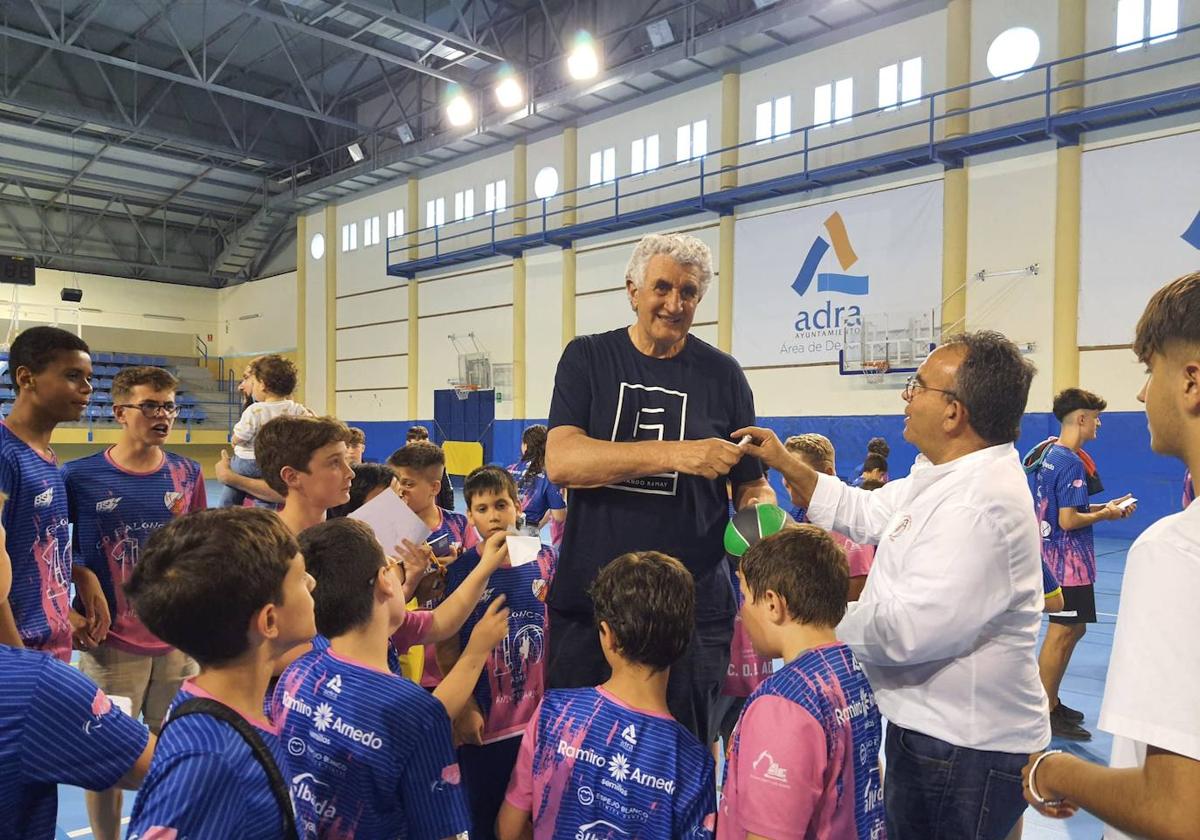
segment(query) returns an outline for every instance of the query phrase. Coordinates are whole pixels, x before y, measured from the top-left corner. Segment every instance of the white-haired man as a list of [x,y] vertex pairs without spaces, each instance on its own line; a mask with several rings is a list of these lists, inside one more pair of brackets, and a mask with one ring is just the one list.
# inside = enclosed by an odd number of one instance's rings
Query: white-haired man
[[558,572],[550,594],[548,687],[563,688],[598,685],[610,675],[597,637],[588,590],[602,566],[628,551],[658,550],[679,558],[696,580],[696,625],[689,651],[671,670],[667,701],[672,715],[705,743],[711,743],[716,725],[713,709],[726,675],[735,608],[722,542],[730,491],[739,509],[754,500],[774,501],[760,463],[728,440],[731,433],[755,417],[752,393],[740,367],[732,357],[689,334],[696,309],[712,280],[711,253],[701,239],[685,234],[650,234],[637,243],[626,270],[626,289],[636,320],[628,327],[575,339],[565,349],[558,365],[550,413],[546,468],[550,481],[571,488],[571,516],[567,517]]

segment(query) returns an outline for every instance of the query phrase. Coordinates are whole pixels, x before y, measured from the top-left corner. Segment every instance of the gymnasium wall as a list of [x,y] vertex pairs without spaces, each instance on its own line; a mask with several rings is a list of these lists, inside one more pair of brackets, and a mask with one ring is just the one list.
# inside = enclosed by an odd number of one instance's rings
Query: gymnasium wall
[[[335,372],[335,402],[328,408],[369,430],[368,455],[386,458],[412,422],[431,423],[434,391],[456,374],[455,351],[447,336],[473,333],[498,365],[513,361],[513,270],[507,258],[419,276],[416,312],[410,312],[408,282],[386,275],[386,244],[364,246],[362,220],[403,209],[406,232],[427,226],[426,201],[444,198],[447,222],[438,233],[446,250],[488,234],[459,235],[491,222],[483,213],[483,184],[504,177],[510,206],[516,199],[514,152],[506,150],[420,173],[413,207],[405,182],[304,217],[306,238],[319,231],[327,238],[324,258],[313,259],[307,241],[299,243],[306,278],[307,323],[303,337],[313,408],[323,409],[327,368]],[[1200,159],[1200,121],[1179,117],[1084,136],[1079,384],[1110,399],[1101,438],[1090,447],[1113,494],[1134,491],[1142,500],[1144,514],[1107,532],[1132,532],[1177,504],[1180,469],[1149,452],[1143,415],[1135,399],[1143,374],[1128,349],[1134,318],[1153,288],[1197,262],[1196,252],[1177,243],[1200,187],[1180,182],[1179,162]],[[966,327],[999,329],[1024,347],[1040,371],[1031,391],[1021,446],[1032,445],[1052,431],[1055,258],[1064,232],[1055,229],[1061,155],[1051,142],[973,158],[967,162]],[[817,36],[804,47],[747,62],[739,69],[736,123],[742,140],[752,138],[758,103],[790,94],[792,127],[813,122],[813,86],[853,77],[855,113],[874,108],[879,67],[921,56],[923,93],[947,86],[947,13],[934,2],[921,14],[835,43]],[[836,363],[753,367],[747,371],[761,417],[783,432],[827,429],[842,453],[841,467],[850,470],[870,435],[883,432],[892,442],[894,473],[902,474],[914,453],[900,440],[901,403],[896,383],[880,386],[838,375]],[[622,184],[623,195],[696,173],[696,163],[676,164],[676,128],[706,119],[709,150],[721,146],[722,87],[716,75],[579,122],[574,167],[586,185],[591,153],[612,146],[618,175],[629,171],[631,140],[659,135],[660,170]],[[515,417],[508,398],[496,405],[495,460],[514,460],[521,427],[548,414],[553,374],[563,341],[563,253],[550,247],[526,254],[526,418]],[[616,328],[632,320],[621,284],[632,243],[649,228],[576,243],[576,334]],[[1031,26],[1040,36],[1039,62],[1059,58],[1059,3],[1044,0],[978,1],[971,4],[970,78],[988,79],[985,57],[993,38],[1009,26]],[[743,219],[944,180],[940,167],[885,176],[738,209]],[[1194,65],[1183,64],[1137,79],[1112,80],[1086,90],[1086,102],[1192,83]],[[810,131],[813,146],[918,119],[925,102]],[[810,165],[820,166],[923,140],[924,126],[815,151]],[[531,198],[538,170],[553,165],[562,185],[567,137],[552,131],[527,139],[524,189]],[[1088,76],[1171,59],[1196,43],[1180,40],[1087,60]],[[1041,114],[1046,102],[1037,96],[970,114],[969,129],[977,131]],[[1114,43],[1116,0],[1086,3],[1085,49],[1102,49]],[[972,88],[972,106],[1039,90],[1044,78],[1029,73]],[[1134,159],[1163,164],[1153,180],[1142,179],[1143,198],[1098,187]],[[721,276],[716,277],[696,316],[694,334],[715,344]],[[717,218],[702,216],[672,222],[668,229],[693,231],[713,248],[715,270],[721,261]],[[749,164],[799,147],[795,138],[742,149],[739,162]],[[794,172],[794,160],[743,166],[742,183]],[[1117,264],[1112,253],[1123,254],[1121,282],[1094,285],[1090,266]],[[454,192],[474,189],[475,219],[454,222]],[[646,198],[622,198],[622,209],[672,200],[679,189],[667,187]],[[358,248],[342,253],[342,227],[358,224]],[[1200,4],[1183,2],[1179,26],[1200,22]],[[610,185],[582,190],[580,204],[611,198]],[[934,273],[916,293],[942,295],[942,278]],[[410,380],[409,325],[417,330],[415,380]],[[580,220],[609,212],[599,207],[579,210]],[[734,317],[732,333],[756,329]],[[562,207],[561,195],[546,203],[551,213]],[[1102,320],[1104,340],[1088,338]],[[738,275],[740,291],[757,278]],[[326,319],[336,340],[326,345]],[[1088,221],[1108,218],[1107,231]],[[511,219],[511,211],[497,215],[499,225]],[[1036,264],[1036,275],[1018,271]]]

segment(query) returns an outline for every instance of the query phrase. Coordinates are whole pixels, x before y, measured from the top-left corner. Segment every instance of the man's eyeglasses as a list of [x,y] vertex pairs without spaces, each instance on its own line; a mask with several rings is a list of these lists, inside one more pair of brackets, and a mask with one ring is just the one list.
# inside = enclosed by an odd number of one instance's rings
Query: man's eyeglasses
[[907,380],[902,394],[904,401],[910,401],[919,390],[932,391],[942,393],[955,400],[959,399],[957,393],[952,390],[933,388],[921,382],[918,376],[914,375]]
[[175,402],[160,403],[148,401],[136,404],[114,404],[114,407],[129,408],[138,409],[147,419],[153,419],[161,413],[170,418],[176,417],[180,413],[180,408]]

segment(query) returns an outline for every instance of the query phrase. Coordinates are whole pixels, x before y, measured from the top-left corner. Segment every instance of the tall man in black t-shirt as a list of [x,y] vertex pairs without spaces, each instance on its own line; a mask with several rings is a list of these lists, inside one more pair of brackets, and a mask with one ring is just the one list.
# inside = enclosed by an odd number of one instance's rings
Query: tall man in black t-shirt
[[722,545],[731,485],[735,506],[774,499],[760,464],[729,439],[731,434],[755,417],[752,392],[738,363],[731,357],[688,333],[698,304],[712,277],[710,249],[699,239],[684,234],[650,234],[637,244],[626,271],[626,287],[636,320],[630,327],[574,339],[565,349],[558,365],[550,413],[545,472],[553,483],[570,487],[571,515],[567,518],[558,570],[550,595],[548,686],[555,689],[604,683],[610,673],[598,642],[588,590],[601,567],[627,551],[658,550],[681,559],[696,579],[696,628],[689,650],[671,671],[667,702],[673,715],[705,743],[711,743],[717,725],[712,710],[726,675],[736,607]]

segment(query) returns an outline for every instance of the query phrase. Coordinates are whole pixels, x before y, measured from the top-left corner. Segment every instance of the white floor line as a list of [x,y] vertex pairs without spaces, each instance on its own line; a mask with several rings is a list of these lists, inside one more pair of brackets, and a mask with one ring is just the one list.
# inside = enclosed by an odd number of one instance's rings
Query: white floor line
[[[66,833],[68,838],[79,838],[93,835],[91,827],[86,827],[72,831]],[[127,825],[130,821],[130,817],[123,817],[120,822],[122,826]]]

